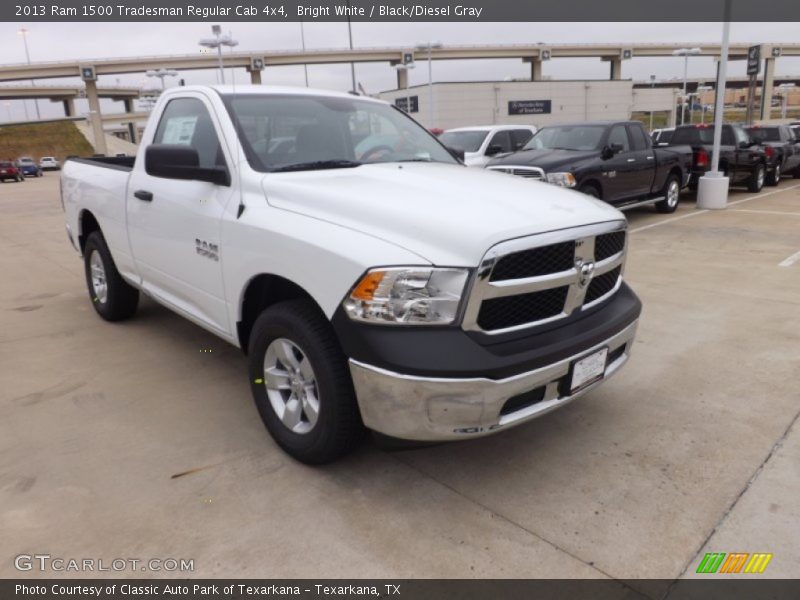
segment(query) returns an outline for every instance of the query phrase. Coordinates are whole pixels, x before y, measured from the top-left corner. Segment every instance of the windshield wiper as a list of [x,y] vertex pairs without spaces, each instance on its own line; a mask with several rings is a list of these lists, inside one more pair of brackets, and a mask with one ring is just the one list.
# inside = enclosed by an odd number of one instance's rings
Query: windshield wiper
[[292,171],[315,170],[346,168],[352,168],[360,166],[363,163],[344,159],[335,159],[333,160],[325,160],[304,162],[287,165],[271,169],[271,172],[285,172]]

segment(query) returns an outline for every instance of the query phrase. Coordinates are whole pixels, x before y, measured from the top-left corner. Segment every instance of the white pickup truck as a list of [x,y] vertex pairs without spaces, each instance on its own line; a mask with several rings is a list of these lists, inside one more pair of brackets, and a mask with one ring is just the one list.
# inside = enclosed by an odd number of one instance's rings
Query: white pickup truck
[[625,218],[615,209],[580,193],[521,178],[464,167],[445,146],[405,114],[384,102],[351,95],[285,87],[178,87],[163,93],[152,114],[136,158],[70,159],[64,166],[61,189],[69,239],[83,257],[89,294],[98,315],[111,322],[134,316],[140,292],[242,349],[248,356],[250,385],[260,415],[275,440],[287,453],[308,464],[332,461],[357,445],[367,428],[394,438],[425,441],[456,440],[497,432],[564,405],[615,373],[628,359],[642,305],[622,279],[627,245]]

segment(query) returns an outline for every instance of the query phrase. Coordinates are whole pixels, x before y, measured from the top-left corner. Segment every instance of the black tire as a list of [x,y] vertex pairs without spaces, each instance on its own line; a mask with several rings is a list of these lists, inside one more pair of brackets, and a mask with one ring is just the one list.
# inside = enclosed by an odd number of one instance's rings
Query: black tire
[[588,183],[581,186],[578,190],[582,193],[601,200],[601,193],[599,189],[594,183]]
[[764,184],[766,171],[763,163],[756,166],[751,177],[748,181],[748,191],[752,193],[757,193],[761,191]]
[[[362,422],[346,357],[329,322],[316,305],[310,300],[293,300],[276,304],[265,310],[256,320],[250,336],[248,357],[251,388],[254,400],[264,424],[277,443],[287,454],[306,464],[324,464],[335,460],[356,448],[363,438],[366,430]],[[274,408],[268,392],[268,381],[265,371],[265,360],[271,343],[281,344],[280,339],[287,340],[297,349],[293,359],[299,362],[308,361],[313,375],[313,396],[317,401],[318,411],[314,424],[309,416],[304,391],[303,402],[295,401],[295,406],[301,405],[298,427],[311,427],[308,431],[298,433],[285,425]],[[276,401],[289,403],[296,393],[289,388],[282,389],[270,388]],[[287,387],[291,368],[285,367]]]
[[766,184],[772,187],[779,185],[782,171],[780,163],[777,163],[773,171],[767,175],[766,180]]
[[675,212],[679,204],[680,192],[680,180],[678,176],[674,174],[668,176],[661,194],[665,197],[665,199],[656,203],[655,207],[658,212],[667,214]]
[[[84,260],[86,283],[92,303],[97,313],[105,320],[114,322],[127,319],[134,315],[138,306],[139,292],[125,281],[119,273],[101,232],[95,231],[89,235],[84,250]],[[102,264],[105,286],[105,293],[100,292],[101,288],[93,283],[92,262],[96,255]]]

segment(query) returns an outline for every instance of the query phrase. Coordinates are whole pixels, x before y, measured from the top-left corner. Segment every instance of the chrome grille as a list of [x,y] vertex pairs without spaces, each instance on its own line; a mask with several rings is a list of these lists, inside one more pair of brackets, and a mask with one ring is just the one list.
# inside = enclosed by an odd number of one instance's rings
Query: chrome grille
[[496,166],[488,166],[487,169],[527,178],[541,180],[545,179],[545,174],[542,168],[536,167],[504,165],[500,165]]
[[566,317],[611,297],[621,286],[626,244],[625,221],[615,221],[527,237],[500,243],[490,249],[483,258],[470,294],[463,321],[464,329],[496,334],[532,327]]
[[505,256],[499,259],[492,272],[490,280],[495,281],[532,277],[567,270],[573,267],[575,247],[575,241],[564,242],[516,252]]

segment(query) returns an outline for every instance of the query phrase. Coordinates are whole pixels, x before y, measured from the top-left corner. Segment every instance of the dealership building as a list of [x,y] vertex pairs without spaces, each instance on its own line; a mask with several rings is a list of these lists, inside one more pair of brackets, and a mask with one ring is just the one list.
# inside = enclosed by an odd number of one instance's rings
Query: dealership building
[[670,125],[674,124],[679,88],[635,88],[632,80],[586,80],[516,81],[492,82],[434,82],[429,90],[428,84],[381,92],[378,97],[404,109],[409,105],[411,115],[425,126],[446,129],[458,127],[497,124],[531,124],[539,127],[552,124],[592,120],[619,120],[631,118],[632,113],[663,114]]

